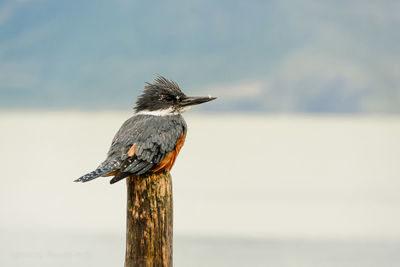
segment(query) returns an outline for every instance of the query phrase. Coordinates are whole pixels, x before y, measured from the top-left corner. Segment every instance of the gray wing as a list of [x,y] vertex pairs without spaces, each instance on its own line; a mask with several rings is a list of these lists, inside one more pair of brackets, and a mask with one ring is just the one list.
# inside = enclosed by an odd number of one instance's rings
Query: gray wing
[[[187,126],[181,115],[177,115],[165,117],[138,115],[127,121],[116,135],[110,149],[108,159],[112,161],[118,160],[119,164],[118,169],[121,173],[110,181],[113,183],[131,174],[141,175],[147,172],[159,163],[174,149],[178,139],[186,132]],[[135,154],[132,157],[132,146]]]
[[[117,175],[111,180],[111,184],[116,182],[131,174],[143,174],[163,160],[166,155],[173,150],[179,138],[186,132],[187,128],[186,124],[181,115],[176,115],[164,117],[140,115],[136,115],[125,121],[113,139],[110,149],[107,155],[107,159],[95,170],[79,178],[74,182],[86,182],[101,176],[109,175],[115,172]],[[134,145],[134,155],[130,154]]]

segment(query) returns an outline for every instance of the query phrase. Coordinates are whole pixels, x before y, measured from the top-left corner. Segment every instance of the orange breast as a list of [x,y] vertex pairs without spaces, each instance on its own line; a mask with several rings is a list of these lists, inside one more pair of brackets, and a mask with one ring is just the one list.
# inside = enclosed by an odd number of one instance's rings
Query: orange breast
[[186,133],[183,133],[182,135],[177,141],[175,148],[158,164],[150,171],[155,172],[165,170],[169,172],[172,168],[179,153],[185,141]]

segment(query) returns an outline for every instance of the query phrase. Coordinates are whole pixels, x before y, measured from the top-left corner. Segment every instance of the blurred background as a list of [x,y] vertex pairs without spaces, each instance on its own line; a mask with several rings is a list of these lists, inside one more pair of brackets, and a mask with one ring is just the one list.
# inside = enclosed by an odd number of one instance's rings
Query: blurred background
[[122,266],[124,261],[126,192],[124,182],[110,186],[107,179],[99,179],[87,184],[74,184],[73,180],[93,169],[103,160],[114,135],[122,123],[133,114],[132,108],[146,81],[151,82],[158,73],[176,81],[187,95],[214,95],[217,100],[192,109],[185,116],[189,130],[185,145],[172,171],[174,191],[174,266],[400,266],[400,116],[400,1],[307,1],[135,1],[131,0],[97,1],[2,0],[0,5],[0,139],[1,178],[0,197],[0,266]]

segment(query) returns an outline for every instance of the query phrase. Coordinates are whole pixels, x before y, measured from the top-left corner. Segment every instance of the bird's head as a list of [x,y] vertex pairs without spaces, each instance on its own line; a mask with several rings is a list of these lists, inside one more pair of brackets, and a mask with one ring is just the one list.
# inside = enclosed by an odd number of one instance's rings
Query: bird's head
[[157,115],[161,116],[166,115],[180,114],[192,106],[210,101],[217,98],[209,96],[205,97],[188,97],[182,92],[177,83],[169,80],[161,76],[158,76],[153,83],[146,83],[143,93],[138,98],[136,102],[135,110],[137,114],[144,114]]

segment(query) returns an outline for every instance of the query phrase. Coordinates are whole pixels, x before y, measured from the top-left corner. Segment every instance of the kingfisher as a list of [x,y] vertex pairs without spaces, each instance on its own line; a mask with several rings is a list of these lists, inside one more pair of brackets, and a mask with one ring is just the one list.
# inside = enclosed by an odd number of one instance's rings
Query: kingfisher
[[184,94],[176,82],[167,79],[161,76],[157,76],[153,83],[146,83],[143,92],[138,98],[134,107],[135,113],[132,117],[125,121],[113,139],[105,161],[100,164],[95,170],[77,179],[73,182],[87,182],[99,177],[114,176],[110,181],[111,185],[131,175],[141,175],[145,174],[171,170],[181,149],[184,144],[187,131],[187,125],[181,114],[190,107],[216,99],[216,97],[189,97]]

